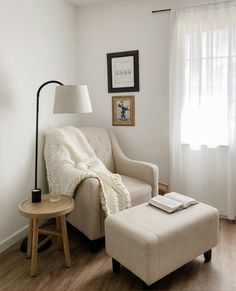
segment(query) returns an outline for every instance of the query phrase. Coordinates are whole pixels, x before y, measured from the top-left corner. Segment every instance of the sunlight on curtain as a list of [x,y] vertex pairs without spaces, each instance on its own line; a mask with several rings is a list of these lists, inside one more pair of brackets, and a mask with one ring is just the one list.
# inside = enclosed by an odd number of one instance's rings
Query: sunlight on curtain
[[218,4],[201,5],[177,10],[172,13],[172,31],[170,77],[170,135],[171,145],[170,149],[171,161],[171,182],[172,188],[191,196],[191,194],[197,198],[219,208],[221,213],[231,218],[236,217],[236,189],[234,179],[236,179],[236,121],[235,117],[236,111],[236,9],[236,1],[229,1]]
[[[200,31],[196,37],[190,33],[186,34],[185,41],[185,74],[184,103],[181,124],[181,139],[182,143],[190,144],[195,149],[199,149],[201,145],[206,145],[210,147],[215,147],[221,145],[229,145],[228,124],[228,81],[231,77],[228,69],[231,62],[236,56],[231,48],[231,44],[229,39],[228,30],[219,30],[213,29],[209,31]],[[195,45],[197,41],[199,44],[196,50]]]

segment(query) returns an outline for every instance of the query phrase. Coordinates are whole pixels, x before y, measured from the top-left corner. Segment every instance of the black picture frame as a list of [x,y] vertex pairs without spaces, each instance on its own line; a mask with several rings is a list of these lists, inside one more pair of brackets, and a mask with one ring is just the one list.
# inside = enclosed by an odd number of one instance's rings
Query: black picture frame
[[[129,92],[134,92],[139,91],[139,50],[134,50],[130,51],[111,53],[107,53],[107,63],[108,85],[108,93]],[[124,62],[122,64],[122,58],[124,58]],[[119,67],[116,71],[114,70]],[[115,81],[118,80],[118,82]],[[117,64],[116,62],[117,59]]]

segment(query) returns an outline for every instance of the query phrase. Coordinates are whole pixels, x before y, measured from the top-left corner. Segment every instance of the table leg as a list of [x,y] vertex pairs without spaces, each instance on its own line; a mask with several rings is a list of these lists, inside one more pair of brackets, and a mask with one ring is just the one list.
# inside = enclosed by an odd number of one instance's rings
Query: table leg
[[65,215],[61,216],[60,217],[60,221],[62,234],[63,244],[65,259],[65,263],[66,267],[70,267],[71,266],[71,262],[69,248],[68,238],[66,225],[65,216]]
[[29,219],[29,225],[28,232],[27,247],[27,258],[31,258],[32,250],[32,234],[33,220],[31,219]]
[[[56,217],[56,229],[58,233],[61,233],[61,229],[60,218],[58,217]],[[62,248],[62,241],[60,236],[58,236],[57,239],[58,245],[58,249],[61,250]]]
[[38,236],[39,220],[37,219],[33,219],[33,225],[32,242],[32,251],[31,266],[31,270],[30,274],[31,276],[35,276],[37,272],[37,260],[38,242]]

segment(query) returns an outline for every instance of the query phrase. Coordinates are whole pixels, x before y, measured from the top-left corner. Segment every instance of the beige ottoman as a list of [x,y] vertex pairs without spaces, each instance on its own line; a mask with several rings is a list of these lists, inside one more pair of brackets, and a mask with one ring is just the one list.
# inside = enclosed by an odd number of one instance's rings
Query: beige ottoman
[[118,271],[121,264],[131,271],[140,278],[148,285],[150,285],[203,253],[206,261],[211,261],[211,249],[217,245],[219,216],[217,209],[202,203],[195,205],[183,210],[170,214],[148,204],[148,202],[107,217],[105,221],[105,229],[106,251],[113,259],[113,271]]

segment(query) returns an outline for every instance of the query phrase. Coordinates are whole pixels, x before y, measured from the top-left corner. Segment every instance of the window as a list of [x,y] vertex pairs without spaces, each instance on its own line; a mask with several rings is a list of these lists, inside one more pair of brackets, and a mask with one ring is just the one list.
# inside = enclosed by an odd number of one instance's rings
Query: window
[[181,119],[181,143],[191,144],[193,148],[198,148],[202,145],[206,145],[212,147],[229,144],[228,106],[229,102],[228,98],[230,88],[229,83],[232,79],[230,66],[236,66],[236,53],[234,45],[230,43],[230,30],[226,29],[214,29],[197,32],[189,32],[185,35],[183,51],[185,60],[184,73],[184,101]]

